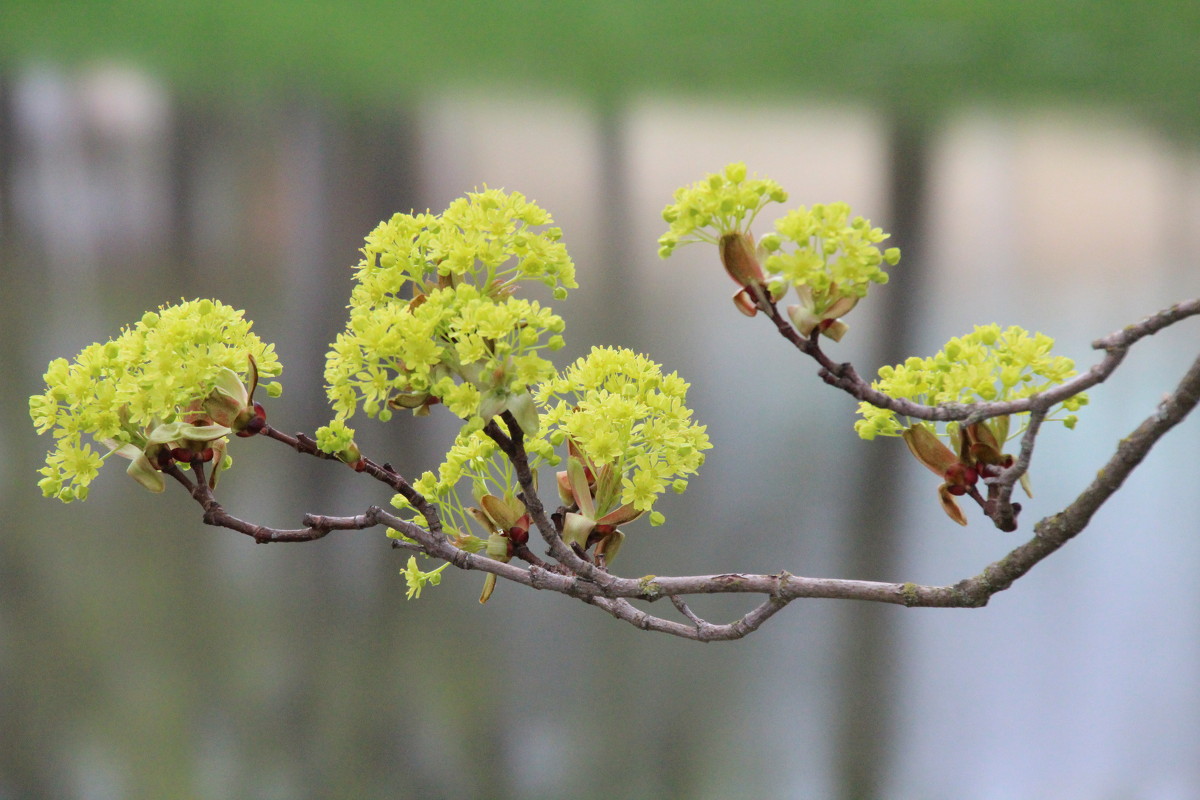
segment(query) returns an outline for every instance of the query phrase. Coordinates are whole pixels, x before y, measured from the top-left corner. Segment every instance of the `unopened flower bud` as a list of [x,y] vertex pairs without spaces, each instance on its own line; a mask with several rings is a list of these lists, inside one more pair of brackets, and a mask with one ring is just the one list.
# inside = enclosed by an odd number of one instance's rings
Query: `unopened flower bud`
[[255,402],[250,410],[248,418],[239,422],[241,426],[240,430],[237,430],[237,436],[245,438],[259,433],[265,426],[266,412],[261,403]]
[[746,316],[753,317],[757,314],[758,310],[757,303],[749,287],[745,287],[736,292],[732,298],[737,309]]
[[752,236],[744,232],[731,232],[723,235],[719,242],[719,252],[722,263],[730,277],[741,286],[746,287],[765,282],[764,274],[758,261]]
[[336,454],[339,460],[351,465],[356,466],[362,462],[362,457],[361,452],[358,446],[355,442],[351,441],[349,445],[341,450]]

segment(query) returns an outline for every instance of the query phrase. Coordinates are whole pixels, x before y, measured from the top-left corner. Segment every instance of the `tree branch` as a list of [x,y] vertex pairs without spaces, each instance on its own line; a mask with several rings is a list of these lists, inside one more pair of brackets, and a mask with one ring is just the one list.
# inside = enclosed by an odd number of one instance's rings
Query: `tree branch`
[[203,477],[203,463],[197,460],[189,464],[198,477],[195,482],[188,478],[177,465],[173,464],[162,470],[184,486],[204,510],[203,521],[209,525],[228,528],[252,537],[256,543],[294,542],[311,541],[322,538],[333,530],[360,530],[376,526],[376,522],[363,515],[348,518],[313,515],[304,515],[303,524],[307,527],[300,529],[277,529],[246,521],[229,514],[215,498]]
[[1183,319],[1200,313],[1200,297],[1171,306],[1092,343],[1093,349],[1106,351],[1104,357],[1087,371],[1047,391],[1018,400],[967,404],[951,403],[929,406],[901,398],[893,398],[874,389],[860,377],[851,363],[834,363],[820,348],[818,331],[806,340],[781,314],[775,304],[760,299],[759,306],[770,318],[781,335],[802,352],[814,358],[820,366],[819,376],[827,383],[846,392],[860,401],[910,417],[930,421],[952,421],[979,422],[993,417],[1035,411],[1047,411],[1053,406],[1106,380],[1121,362],[1132,344]]
[[[426,521],[430,531],[441,533],[442,526],[437,510],[425,497],[418,492],[387,462],[380,464],[364,456],[357,463],[348,465],[356,471],[364,472],[390,487],[405,498],[422,516]],[[268,424],[263,426],[259,434],[280,442],[294,449],[299,453],[309,455],[326,460],[343,463],[337,456],[320,450],[313,438],[303,433],[298,433],[293,436],[281,432]]]
[[563,542],[557,527],[548,516],[536,490],[536,484],[524,446],[524,434],[513,416],[507,410],[502,416],[509,430],[509,435],[504,434],[493,419],[483,429],[497,444],[513,464],[522,492],[521,498],[536,527],[548,546],[548,554],[571,572],[584,577],[588,580],[603,585],[612,580],[610,575],[582,558]]
[[1041,409],[1031,411],[1028,427],[1022,437],[1019,455],[1013,464],[1002,472],[989,486],[989,493],[993,500],[991,516],[996,526],[1002,530],[1016,530],[1016,516],[1019,506],[1012,503],[1011,498],[1015,483],[1027,473],[1031,461],[1037,435],[1048,411]]
[[[203,508],[205,523],[235,530],[261,543],[314,541],[335,530],[361,530],[385,524],[406,536],[392,545],[446,561],[460,569],[481,571],[535,589],[553,591],[586,602],[638,628],[705,642],[738,639],[756,630],[789,602],[803,598],[860,600],[916,607],[981,607],[1082,531],[1105,501],[1115,493],[1161,437],[1183,420],[1200,402],[1200,357],[1196,358],[1173,392],[1119,445],[1107,463],[1071,505],[1035,524],[1033,537],[975,575],[948,586],[795,576],[783,571],[774,575],[729,573],[697,576],[624,578],[602,570],[566,546],[537,495],[521,429],[509,412],[502,416],[507,433],[493,419],[484,429],[513,463],[527,510],[559,564],[549,564],[528,553],[528,568],[462,550],[442,533],[436,509],[390,466],[364,458],[352,466],[404,495],[429,524],[424,528],[373,505],[363,514],[344,517],[305,515],[302,528],[289,530],[269,528],[234,517],[217,502],[204,477],[205,464],[197,459],[190,463],[195,481],[173,463],[162,470],[180,483]],[[1187,317],[1200,314],[1200,298],[1171,307],[1095,342],[1093,346],[1106,352],[1104,358],[1085,373],[1057,388],[1018,402],[924,406],[881,396],[881,406],[922,419],[971,421],[1028,410],[1031,415],[1016,461],[989,482],[989,515],[999,523],[1014,520],[1016,507],[1011,501],[1012,488],[1029,467],[1040,426],[1052,405],[1107,378],[1133,343]],[[834,364],[820,349],[815,336],[805,340],[766,301],[759,300],[787,340],[819,362],[825,380],[870,403],[876,396],[849,364]],[[758,594],[765,598],[746,614],[726,624],[710,623],[694,613],[682,597],[717,594]],[[300,433],[291,437],[265,425],[261,433],[302,453],[335,462],[340,460],[319,450],[312,438]],[[648,613],[634,602],[651,602],[667,596],[685,621],[668,620]]]

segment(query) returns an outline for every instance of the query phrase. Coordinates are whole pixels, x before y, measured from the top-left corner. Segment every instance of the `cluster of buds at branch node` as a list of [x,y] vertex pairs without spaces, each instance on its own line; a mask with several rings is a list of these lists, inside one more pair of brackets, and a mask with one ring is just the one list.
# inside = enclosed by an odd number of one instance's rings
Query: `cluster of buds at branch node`
[[561,534],[564,542],[583,554],[594,546],[597,564],[606,564],[616,557],[625,538],[618,526],[635,520],[644,514],[631,504],[620,504],[621,490],[621,474],[612,462],[598,468],[575,444],[573,440],[568,440],[568,470],[557,472],[557,484],[560,497],[569,510],[564,513]]
[[[1014,457],[1001,451],[1002,443],[1006,440],[1009,420],[1007,415],[960,427],[954,425],[948,433],[956,448],[952,449],[943,443],[929,426],[923,423],[916,423],[902,432],[902,437],[914,457],[943,480],[938,489],[941,506],[948,516],[961,525],[967,525],[966,516],[955,500],[956,497],[969,496],[976,500],[989,516],[994,512],[998,493],[994,480],[999,477],[1001,472],[1014,464]],[[981,478],[988,486],[988,498],[984,498],[976,487]],[[1026,473],[1021,478],[1021,484],[1027,495],[1032,496],[1029,481]],[[1013,527],[1021,505],[1013,504]]]
[[[753,236],[747,232],[733,232],[723,235],[719,241],[719,251],[722,263],[728,275],[742,287],[733,296],[734,305],[746,316],[755,317],[759,308],[759,297],[768,297],[772,301],[779,300],[775,292],[768,293],[767,282],[760,262],[766,253],[754,244]],[[817,331],[836,341],[840,341],[849,328],[840,318],[851,311],[860,299],[857,295],[845,296],[839,292],[838,284],[832,282],[824,291],[815,291],[812,286],[802,284],[796,287],[800,303],[787,307],[788,315],[799,332],[806,337]],[[785,287],[780,285],[777,292],[781,295]]]
[[[485,552],[489,558],[506,563],[514,556],[516,548],[527,545],[532,519],[523,502],[519,497],[507,496],[503,498],[490,494],[484,494],[478,498],[479,506],[467,509],[472,518],[482,526],[488,535]],[[496,575],[488,572],[479,601],[482,605],[487,602],[495,588]]]
[[358,472],[364,471],[367,465],[359,447],[354,439],[354,430],[346,425],[344,420],[336,419],[317,430],[315,442],[319,450],[332,455]]
[[161,471],[167,469],[177,462],[185,464],[216,462],[208,477],[209,488],[215,488],[219,474],[228,464],[226,453],[227,438],[231,428],[215,424],[178,421],[172,423],[156,425],[146,431],[140,444],[129,443],[122,445],[110,440],[104,441],[115,454],[131,461],[126,473],[149,491],[157,493],[164,491],[165,483]]
[[248,388],[241,380],[236,373],[227,368],[222,369],[211,392],[201,403],[200,411],[192,418],[209,420],[213,423],[227,427],[239,437],[248,437],[261,432],[266,423],[266,412],[264,407],[252,399],[259,379],[257,364],[253,356],[248,354]]
[[840,341],[848,329],[848,325],[839,318],[853,309],[859,300],[858,296],[839,295],[837,283],[832,283],[824,292],[816,293],[812,286],[804,285],[797,286],[797,294],[801,302],[787,307],[788,315],[793,324],[803,336],[810,337],[815,330],[835,341]]
[[129,443],[121,445],[113,441],[105,441],[115,454],[131,461],[126,473],[149,491],[162,492],[165,485],[161,472],[174,464],[214,463],[208,477],[209,489],[215,489],[220,473],[231,464],[226,453],[228,437],[231,433],[244,437],[255,435],[265,427],[266,413],[264,407],[252,399],[258,383],[257,365],[253,356],[248,354],[249,388],[232,369],[222,368],[210,393],[194,404],[181,420],[148,426],[139,444]]

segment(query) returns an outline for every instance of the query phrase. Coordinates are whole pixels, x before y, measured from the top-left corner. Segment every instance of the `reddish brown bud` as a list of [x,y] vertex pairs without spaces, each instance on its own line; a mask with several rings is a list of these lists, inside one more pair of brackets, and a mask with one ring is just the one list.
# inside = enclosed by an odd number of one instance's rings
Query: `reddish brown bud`
[[237,433],[238,436],[244,438],[258,434],[265,427],[266,421],[266,412],[261,403],[255,402],[253,405],[254,416],[245,422],[242,428]]
[[748,233],[732,232],[723,235],[719,242],[719,253],[723,266],[733,280],[743,287],[766,282],[758,261],[752,236]]
[[[978,479],[978,471],[973,467],[959,462],[951,465],[945,472],[944,477],[947,483],[952,489],[962,487],[965,491],[965,487],[974,485]],[[963,492],[956,492],[957,495]]]

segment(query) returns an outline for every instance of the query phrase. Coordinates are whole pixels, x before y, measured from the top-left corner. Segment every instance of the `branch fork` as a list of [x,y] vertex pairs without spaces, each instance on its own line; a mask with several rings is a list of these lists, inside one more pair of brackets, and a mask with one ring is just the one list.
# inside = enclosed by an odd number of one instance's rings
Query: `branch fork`
[[[547,548],[548,561],[533,553],[525,542],[513,547],[513,556],[528,566],[470,553],[455,546],[444,533],[435,507],[389,465],[364,458],[352,466],[404,496],[426,522],[424,526],[412,524],[375,505],[358,515],[342,517],[306,514],[299,529],[276,529],[239,519],[223,509],[204,477],[205,465],[199,458],[189,463],[195,480],[174,463],[162,470],[185,488],[203,509],[203,522],[245,534],[258,543],[315,541],[334,531],[359,531],[386,525],[408,538],[393,540],[392,546],[447,561],[459,569],[482,571],[528,587],[574,597],[640,629],[706,642],[739,639],[754,631],[790,602],[803,598],[862,600],[914,607],[980,608],[1083,530],[1162,436],[1186,417],[1200,401],[1200,357],[1196,358],[1175,388],[1142,423],[1123,440],[1095,478],[1070,505],[1034,524],[1034,536],[979,572],[952,585],[940,586],[795,576],[785,571],[773,575],[743,574],[630,578],[619,577],[563,541],[561,526],[564,508],[550,516],[537,493],[520,426],[508,410],[483,428],[513,464],[521,490],[520,498]],[[794,347],[817,362],[819,378],[856,399],[925,421],[958,421],[966,425],[1009,414],[1029,412],[1030,418],[1013,463],[984,478],[988,497],[979,498],[987,514],[1002,531],[1015,528],[1018,505],[1011,502],[1013,487],[1029,469],[1040,428],[1051,407],[1106,380],[1123,360],[1132,344],[1200,312],[1200,298],[1178,303],[1092,343],[1104,355],[1091,368],[1053,389],[1015,401],[928,406],[883,395],[864,381],[850,363],[836,363],[821,349],[817,332],[803,337],[763,291],[753,293],[758,307]],[[697,616],[685,599],[688,595],[747,594],[764,598],[754,608],[729,623],[712,623]],[[313,438],[304,434],[287,435],[265,423],[258,433],[305,455],[336,462],[340,459],[321,451]],[[653,616],[631,601],[651,602],[667,597],[683,621]]]

